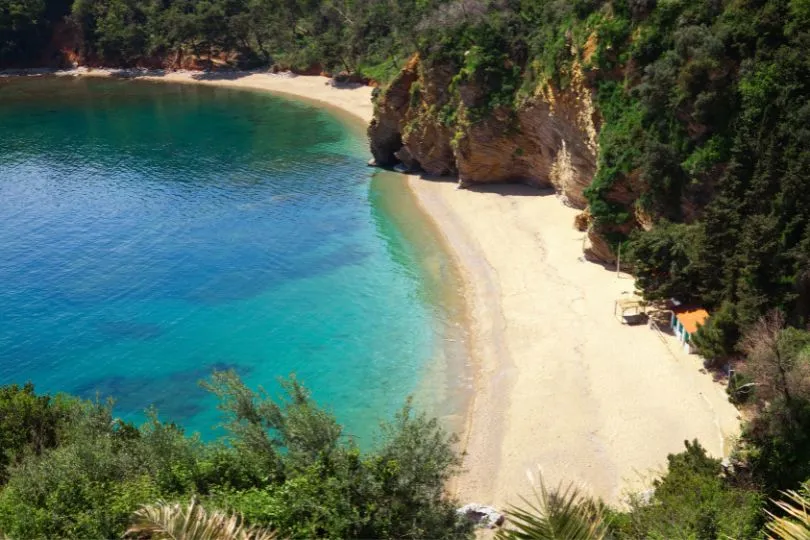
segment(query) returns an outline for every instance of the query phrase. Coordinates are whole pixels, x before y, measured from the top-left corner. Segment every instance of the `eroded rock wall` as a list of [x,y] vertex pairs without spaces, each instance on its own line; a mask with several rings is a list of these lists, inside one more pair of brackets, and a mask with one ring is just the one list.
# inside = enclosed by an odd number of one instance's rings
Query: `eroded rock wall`
[[543,188],[554,188],[570,206],[585,210],[577,224],[588,230],[590,240],[586,255],[612,263],[613,255],[607,242],[589,226],[590,217],[584,192],[591,183],[597,167],[599,117],[593,106],[592,93],[577,62],[573,66],[569,84],[564,91],[546,85],[524,100],[516,109],[498,108],[477,119],[470,112],[482,101],[483,91],[470,83],[461,84],[453,93],[453,81],[457,68],[449,65],[426,65],[415,55],[388,88],[377,97],[375,116],[368,131],[372,153],[377,164],[384,166],[404,165],[408,169],[434,175],[457,176],[462,186],[498,182],[521,182]]
[[[472,120],[469,112],[481,98],[479,89],[469,83],[460,87],[456,98],[451,97],[450,89],[455,71],[452,66],[423,66],[415,55],[393,83],[378,97],[375,117],[369,129],[371,149],[377,163],[387,167],[401,162],[409,169],[420,169],[432,175],[457,175],[462,185],[498,182],[522,182],[541,187],[555,187],[573,207],[586,208],[587,202],[583,192],[590,183],[596,168],[597,145],[596,141],[597,121],[590,94],[581,77],[576,77],[565,92],[546,87],[527,99],[515,110],[500,108],[489,112],[484,118]],[[454,109],[455,118],[449,122],[444,118],[448,105]]]

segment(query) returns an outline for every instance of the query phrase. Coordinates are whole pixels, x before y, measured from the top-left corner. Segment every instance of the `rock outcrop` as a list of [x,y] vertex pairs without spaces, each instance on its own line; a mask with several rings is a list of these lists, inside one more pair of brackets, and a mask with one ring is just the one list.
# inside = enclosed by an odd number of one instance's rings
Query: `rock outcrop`
[[370,124],[368,130],[371,151],[377,164],[381,166],[394,166],[400,161],[395,155],[403,146],[402,132],[404,119],[410,107],[410,92],[412,84],[417,80],[418,55],[415,55],[393,81],[385,92],[383,98],[378,98],[375,107],[375,115]]
[[[553,187],[563,194],[572,206],[583,208],[587,205],[583,192],[592,179],[596,166],[596,120],[590,96],[581,76],[574,77],[569,89],[561,91],[545,87],[530,97],[516,110],[501,108],[491,111],[484,119],[472,121],[464,116],[481,100],[481,91],[470,83],[459,87],[457,103],[452,103],[450,92],[454,71],[451,66],[424,66],[415,55],[385,92],[378,97],[375,117],[369,129],[371,150],[378,164],[388,167],[401,162],[409,169],[420,169],[432,175],[457,175],[462,185],[496,182],[522,182],[541,187]],[[440,111],[449,104],[459,118],[453,123],[442,121]]]
[[505,520],[505,516],[492,507],[476,503],[471,503],[457,509],[457,514],[473,523],[478,527],[494,528],[502,525]]
[[[377,95],[375,117],[368,130],[372,155],[380,166],[392,166],[402,163],[406,170],[420,170],[432,175],[458,176],[461,186],[497,182],[518,182],[557,190],[568,204],[584,210],[588,203],[584,193],[594,177],[597,162],[599,117],[593,108],[592,93],[577,62],[573,65],[569,84],[563,91],[548,85],[541,86],[515,109],[500,107],[475,117],[471,113],[482,101],[483,91],[472,83],[461,83],[452,91],[456,66],[424,64],[416,54],[386,90]],[[592,233],[592,256],[606,261],[612,257],[608,244]]]

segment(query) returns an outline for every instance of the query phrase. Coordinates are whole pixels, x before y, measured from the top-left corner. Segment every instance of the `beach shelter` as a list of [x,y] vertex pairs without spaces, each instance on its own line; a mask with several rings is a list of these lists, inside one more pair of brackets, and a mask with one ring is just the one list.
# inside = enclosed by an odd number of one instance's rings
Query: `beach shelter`
[[705,309],[699,308],[678,307],[672,311],[671,325],[674,332],[686,352],[691,354],[696,352],[692,342],[693,335],[697,332],[698,328],[705,323],[709,316],[708,312]]
[[[644,323],[647,319],[646,312],[646,302],[640,297],[634,295],[629,297],[619,298],[614,303],[614,315],[618,315],[622,323],[631,325]],[[634,312],[628,316],[627,312],[632,310]]]

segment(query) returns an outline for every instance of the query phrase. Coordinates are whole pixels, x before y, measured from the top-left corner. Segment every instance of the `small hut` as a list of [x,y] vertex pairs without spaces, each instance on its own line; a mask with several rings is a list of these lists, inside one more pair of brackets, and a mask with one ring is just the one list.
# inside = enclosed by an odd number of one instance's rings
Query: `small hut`
[[697,352],[692,342],[692,338],[697,331],[699,327],[705,323],[709,316],[708,312],[705,309],[692,307],[675,307],[672,312],[671,325],[676,336],[683,346],[685,351],[691,355]]

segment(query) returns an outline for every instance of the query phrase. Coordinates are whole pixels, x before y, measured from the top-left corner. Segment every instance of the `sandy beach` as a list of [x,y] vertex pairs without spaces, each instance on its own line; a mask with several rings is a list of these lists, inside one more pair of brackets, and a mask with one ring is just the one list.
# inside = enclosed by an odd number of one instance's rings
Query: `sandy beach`
[[583,235],[572,227],[577,210],[565,206],[553,193],[522,186],[485,186],[468,190],[457,190],[454,182],[410,177],[410,182],[424,208],[438,223],[460,261],[470,293],[475,354],[480,363],[467,435],[466,473],[457,486],[462,501],[474,500],[504,508],[532,492],[527,474],[530,470],[536,479],[538,467],[549,485],[571,481],[609,502],[620,503],[629,490],[643,490],[666,463],[666,454],[683,450],[683,440],[697,438],[710,453],[721,458],[730,448],[729,441],[739,433],[738,412],[727,400],[723,387],[702,371],[701,359],[686,354],[671,336],[662,335],[644,325],[633,327],[623,325],[613,314],[614,301],[634,291],[633,279],[582,259]]
[[267,91],[277,94],[291,96],[347,113],[365,125],[369,122],[373,114],[373,106],[371,100],[372,87],[360,85],[333,86],[329,78],[316,76],[300,76],[289,73],[223,72],[171,71],[163,72],[99,68],[93,69],[79,68],[71,70],[58,71],[52,74],[59,76],[121,77],[142,80],[181,83],[191,83],[215,86],[241,88]]
[[[645,326],[625,327],[613,314],[614,300],[633,292],[633,279],[582,259],[583,234],[572,227],[576,210],[567,207],[552,193],[521,186],[490,186],[458,191],[453,181],[406,177],[422,208],[436,223],[463,271],[470,314],[473,361],[476,366],[475,391],[464,437],[466,472],[457,484],[459,499],[504,507],[531,492],[526,472],[540,467],[548,483],[574,481],[609,502],[619,502],[625,490],[643,488],[666,463],[666,454],[683,450],[683,440],[697,438],[714,456],[723,456],[739,430],[738,411],[727,401],[723,387],[701,372],[701,359],[685,354],[671,336],[663,336]],[[209,74],[178,72],[137,78],[257,89],[292,95],[345,111],[365,123],[372,117],[371,87],[335,88],[323,77],[262,74]],[[64,74],[105,75],[103,70]]]

